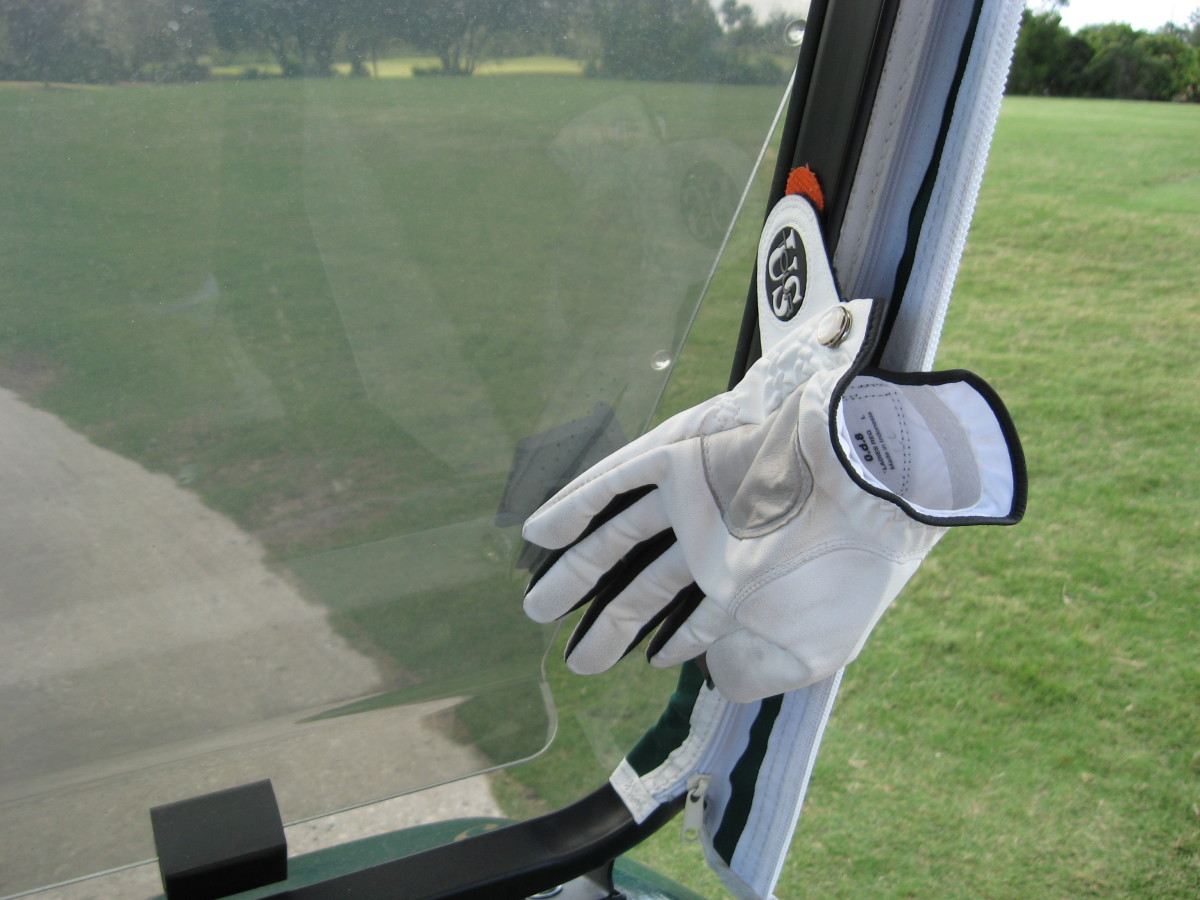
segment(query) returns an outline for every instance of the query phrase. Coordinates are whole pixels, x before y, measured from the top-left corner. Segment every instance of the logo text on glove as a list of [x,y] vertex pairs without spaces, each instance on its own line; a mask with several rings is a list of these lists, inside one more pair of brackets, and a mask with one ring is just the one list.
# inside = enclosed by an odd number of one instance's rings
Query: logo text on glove
[[782,321],[788,321],[798,313],[803,303],[807,277],[806,255],[801,237],[794,228],[785,225],[776,235],[772,242],[766,268],[767,291],[770,297],[771,308],[776,317]]

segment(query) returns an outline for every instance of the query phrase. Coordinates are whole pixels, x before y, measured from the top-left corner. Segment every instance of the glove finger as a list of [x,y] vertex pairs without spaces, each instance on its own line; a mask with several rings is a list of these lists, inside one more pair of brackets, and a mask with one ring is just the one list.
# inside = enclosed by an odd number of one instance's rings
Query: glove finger
[[[641,544],[671,527],[658,490],[642,491],[629,505],[624,503],[597,527],[557,554],[543,566],[527,590],[524,602],[525,613],[531,618],[542,623],[557,620],[591,599],[603,579]],[[624,563],[623,569],[629,570],[639,558],[643,567],[653,559],[642,555]]]
[[754,701],[800,688],[817,681],[834,673],[814,671],[783,648],[745,629],[740,629],[714,642],[707,650],[706,660],[710,676],[715,688],[728,700],[741,703]]
[[[678,626],[672,623],[684,621],[693,613],[698,605],[705,599],[705,595],[694,581],[683,587],[661,611],[643,627],[634,643],[629,646],[628,652],[647,635],[663,626],[673,633]],[[654,643],[658,640],[657,633],[646,650],[647,659],[653,654]]]
[[578,674],[594,674],[608,669],[633,649],[669,612],[677,597],[686,593],[691,582],[691,574],[673,532],[668,530],[641,544],[603,579],[567,646],[566,659],[568,667]]
[[740,628],[737,622],[715,601],[702,595],[694,603],[691,611],[685,611],[682,606],[667,617],[647,648],[647,655],[652,665],[665,668],[682,663],[704,653],[713,642]]
[[582,475],[545,503],[528,518],[522,528],[523,538],[538,546],[551,549],[562,548],[578,540],[587,530],[592,520],[605,514],[610,506],[623,495],[643,487],[661,483],[669,460],[670,447],[658,447],[615,466],[611,457],[602,461]]
[[578,543],[592,534],[655,489],[655,485],[645,485],[640,488],[617,495],[602,511],[593,518],[585,529],[575,541],[563,547],[547,552],[545,556],[531,568],[531,579],[526,589],[527,594],[558,561],[567,552]]

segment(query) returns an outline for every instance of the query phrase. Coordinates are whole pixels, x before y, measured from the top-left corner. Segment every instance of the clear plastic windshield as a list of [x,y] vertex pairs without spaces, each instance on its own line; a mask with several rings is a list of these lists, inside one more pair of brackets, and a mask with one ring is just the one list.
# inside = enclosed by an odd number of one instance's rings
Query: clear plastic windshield
[[[482,772],[539,754],[553,736],[556,713],[541,669],[551,633],[524,618],[520,602],[532,554],[521,542],[519,522],[569,476],[643,430],[653,412],[781,98],[788,50],[780,32],[752,43],[701,3],[657,3],[671,14],[627,18],[638,39],[575,4],[539,4],[543,14],[469,24],[438,46],[430,20],[462,4],[436,4],[407,22],[386,3],[350,5],[307,45],[291,31],[274,41],[238,3],[78,3],[97,14],[19,32],[19,3],[0,18],[0,263],[0,897],[152,858],[150,807],[269,777],[288,823]],[[704,27],[684,34],[688,14]]]

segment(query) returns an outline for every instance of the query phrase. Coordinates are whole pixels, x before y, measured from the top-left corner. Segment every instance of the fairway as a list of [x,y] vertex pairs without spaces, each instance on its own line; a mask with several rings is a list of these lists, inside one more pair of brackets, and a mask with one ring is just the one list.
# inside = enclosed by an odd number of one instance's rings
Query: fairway
[[[483,680],[523,685],[505,709],[467,703],[449,724],[502,762],[538,751],[548,727],[536,687],[546,634],[523,619],[516,530],[493,527],[517,441],[611,404],[625,437],[645,428],[777,101],[778,89],[622,82],[517,73],[480,79],[280,80],[81,90],[0,86],[0,384],[100,446],[174,482],[263,544],[270,567],[328,614],[339,636],[390,674],[382,706],[472,690]],[[1030,483],[1029,515],[1017,529],[958,529],[936,548],[845,675],[778,897],[1194,898],[1200,895],[1200,679],[1197,597],[1196,386],[1200,381],[1200,105],[1009,98],[1005,103],[937,362],[984,375],[1006,400],[1024,440]],[[601,677],[569,677],[555,648],[546,665],[557,706],[558,738],[546,756],[495,777],[496,792],[514,816],[560,806],[600,783],[665,702],[675,678],[631,658]],[[724,389],[766,193],[757,185],[667,386],[659,418]],[[635,855],[693,888],[722,896],[696,850],[669,827]]]

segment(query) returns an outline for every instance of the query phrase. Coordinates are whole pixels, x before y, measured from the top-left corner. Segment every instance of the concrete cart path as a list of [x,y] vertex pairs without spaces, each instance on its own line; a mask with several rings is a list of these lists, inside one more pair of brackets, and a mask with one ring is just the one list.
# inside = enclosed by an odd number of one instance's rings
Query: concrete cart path
[[[113,813],[121,794],[83,786],[90,780],[122,784],[132,759],[148,772],[181,768],[161,764],[177,752],[186,758],[191,742],[206,749],[206,780],[223,787],[213,736],[252,734],[261,744],[264,723],[287,723],[308,712],[369,695],[386,686],[377,665],[330,628],[324,611],[264,564],[262,545],[173,481],[96,445],[55,418],[0,388],[0,723],[0,895],[23,888],[31,867],[51,878],[79,874],[30,857],[31,848],[80,844],[72,834],[28,834],[59,827],[49,811],[64,802],[77,820],[101,822],[109,845],[130,839]],[[478,771],[486,762],[430,724],[438,718],[432,712],[383,723],[379,742],[364,740],[363,723],[356,724],[355,771],[322,770],[315,790],[336,805],[347,805],[338,781],[370,783],[372,770],[404,779],[397,766],[438,771]],[[437,791],[431,817],[450,807],[461,814],[494,815],[499,812],[483,778]],[[295,742],[315,761],[336,758],[328,732]],[[386,829],[378,815],[360,811],[339,821],[358,823],[337,838]],[[129,796],[142,800],[153,777],[146,776]],[[408,798],[403,823],[424,815]],[[306,758],[276,763],[281,770],[307,766]],[[284,785],[280,797],[286,816],[291,787]]]

